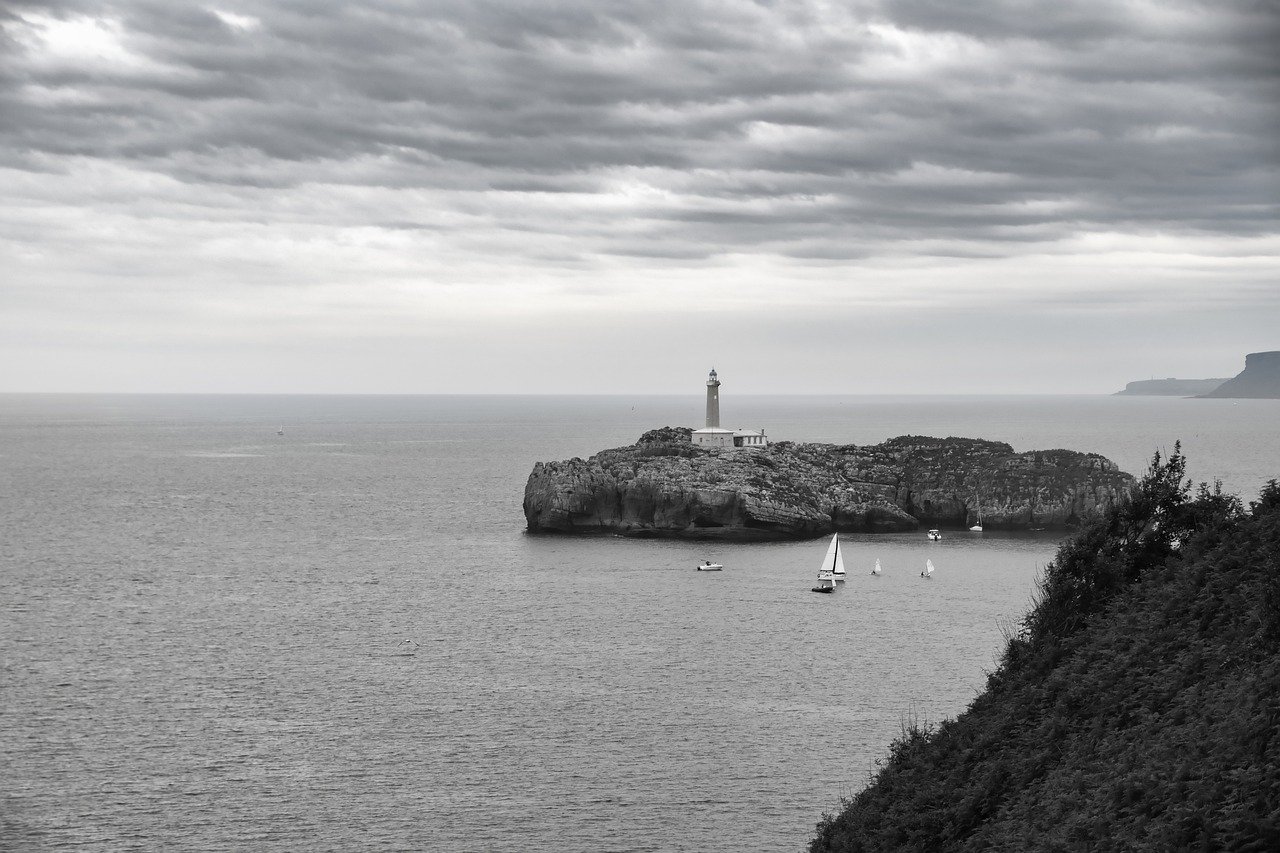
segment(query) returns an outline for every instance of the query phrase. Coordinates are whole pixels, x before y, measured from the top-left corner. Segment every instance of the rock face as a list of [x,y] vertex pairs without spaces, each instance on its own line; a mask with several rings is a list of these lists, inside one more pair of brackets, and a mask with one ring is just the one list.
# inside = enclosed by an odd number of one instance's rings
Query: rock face
[[1129,382],[1124,389],[1114,395],[1145,396],[1192,396],[1209,394],[1228,380],[1224,378],[1196,379],[1184,379],[1169,378]]
[[1257,398],[1280,399],[1280,350],[1247,354],[1244,371],[1233,378],[1228,380],[1212,391],[1199,395],[1206,398]]
[[922,526],[966,527],[980,518],[987,529],[1063,528],[1074,526],[1107,507],[1130,488],[1134,479],[1100,455],[1061,450],[1015,453],[1008,444],[975,439],[904,436],[873,446],[778,442],[766,448],[706,450],[690,444],[688,428],[665,427],[645,433],[635,445],[603,451],[590,458],[536,464],[527,481],[523,506],[530,533],[599,533],[703,539],[766,540],[808,538],[832,532],[910,531]]

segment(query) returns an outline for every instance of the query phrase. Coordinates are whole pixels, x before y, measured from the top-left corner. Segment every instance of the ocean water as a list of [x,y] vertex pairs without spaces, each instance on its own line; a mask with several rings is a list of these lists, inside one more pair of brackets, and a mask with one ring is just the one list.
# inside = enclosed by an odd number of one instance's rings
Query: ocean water
[[[958,532],[932,543],[919,534],[853,537],[845,546],[849,580],[831,597],[809,593],[827,542],[730,545],[524,535],[521,491],[532,464],[633,442],[648,427],[698,423],[702,397],[361,397],[0,395],[0,848],[23,850],[777,851],[803,849],[819,816],[859,789],[905,722],[953,717],[976,696],[1057,545],[1056,537]],[[1060,447],[1101,452],[1134,474],[1180,439],[1192,474],[1249,498],[1280,470],[1280,402],[1100,397],[723,397],[726,425],[763,428],[776,439],[871,443],[904,433],[1005,439],[1019,451]],[[692,570],[705,557],[726,564],[719,574]],[[927,557],[938,567],[932,581],[918,577]]]

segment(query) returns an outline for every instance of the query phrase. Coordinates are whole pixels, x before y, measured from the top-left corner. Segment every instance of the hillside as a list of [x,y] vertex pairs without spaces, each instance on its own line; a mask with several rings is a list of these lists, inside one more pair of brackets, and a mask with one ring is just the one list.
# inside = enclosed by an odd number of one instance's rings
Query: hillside
[[1183,482],[1184,461],[1177,451],[1166,463],[1156,462],[1132,495],[1064,544],[1045,573],[1041,597],[1010,641],[985,690],[956,720],[907,727],[869,787],[819,823],[810,851],[1280,850],[1280,484],[1273,480],[1248,511],[1236,498],[1202,486],[1193,496]]
[[1280,351],[1247,353],[1244,371],[1223,383],[1213,390],[1200,395],[1206,398],[1260,398],[1275,399],[1280,398]]

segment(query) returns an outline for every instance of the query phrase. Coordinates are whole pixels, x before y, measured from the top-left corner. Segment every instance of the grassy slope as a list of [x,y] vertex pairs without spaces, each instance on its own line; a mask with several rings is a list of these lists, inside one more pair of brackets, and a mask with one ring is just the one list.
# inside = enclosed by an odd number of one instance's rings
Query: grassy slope
[[1181,482],[1184,461],[1177,452],[1166,464],[1157,459],[1132,498],[1065,544],[1046,572],[1041,598],[1008,646],[985,691],[962,716],[936,727],[911,727],[896,744],[876,779],[837,815],[824,815],[810,851],[955,850],[1280,850],[1280,486],[1273,481],[1248,511],[1234,498],[1203,487],[1193,496]]

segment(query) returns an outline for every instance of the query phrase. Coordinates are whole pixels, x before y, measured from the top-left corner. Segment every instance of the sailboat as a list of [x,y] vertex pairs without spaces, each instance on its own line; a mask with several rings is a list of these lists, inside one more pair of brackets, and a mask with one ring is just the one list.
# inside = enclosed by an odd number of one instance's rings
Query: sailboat
[[977,495],[975,493],[975,501],[977,518],[975,524],[969,528],[970,531],[975,532],[983,532],[982,519],[982,514],[980,501]]
[[879,559],[877,559],[874,567],[870,573],[877,576],[882,573],[881,565]]
[[829,593],[834,591],[834,584],[836,580],[845,580],[845,570],[839,546],[839,537],[836,533],[832,538],[818,573],[818,585],[812,588],[813,592]]
[[927,579],[931,577],[935,570],[934,566],[932,563],[931,559],[926,559],[926,569],[920,573],[922,577]]

